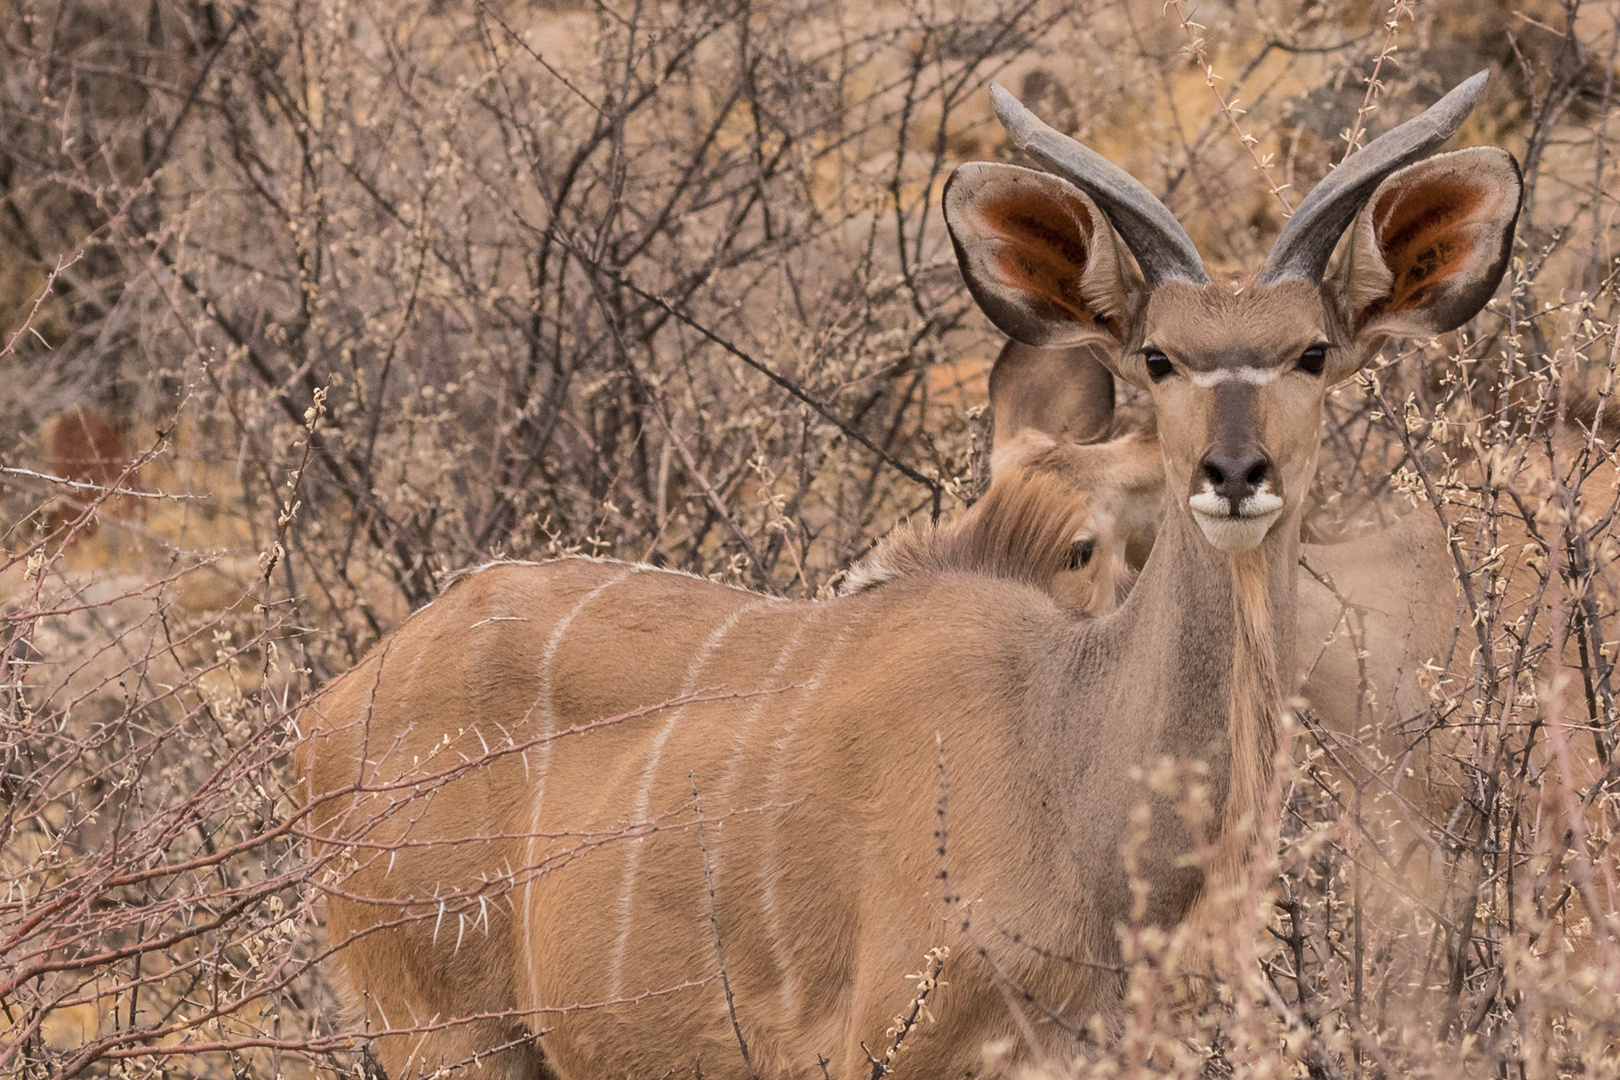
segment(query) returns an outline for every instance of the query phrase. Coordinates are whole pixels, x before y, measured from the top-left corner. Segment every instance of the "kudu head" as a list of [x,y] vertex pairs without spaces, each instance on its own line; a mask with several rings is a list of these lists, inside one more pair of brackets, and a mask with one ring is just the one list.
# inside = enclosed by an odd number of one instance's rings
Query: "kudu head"
[[1115,383],[1100,349],[1093,345],[1054,349],[1035,348],[1015,341],[1005,344],[989,377],[989,396],[994,425],[990,465],[993,492],[1031,482],[1052,482],[1080,501],[1066,566],[1056,572],[1047,587],[1060,602],[1081,614],[1098,615],[1113,610],[1128,591],[1150,547],[1162,505],[1163,470],[1156,440],[1146,431],[1116,435],[1114,426]]
[[851,568],[840,589],[846,596],[921,573],[955,570],[1016,579],[1044,590],[1076,614],[1099,615],[1114,610],[1131,585],[1149,547],[1161,510],[1162,466],[1156,441],[1137,432],[1113,438],[1115,382],[1092,346],[1045,350],[1009,341],[994,362],[988,383],[995,432],[990,455],[993,481],[980,499],[954,523],[937,527],[916,520],[900,525]]
[[[1453,329],[1472,317],[1492,295],[1507,265],[1522,187],[1518,165],[1502,148],[1478,147],[1421,159],[1455,132],[1484,89],[1486,74],[1480,72],[1426,111],[1350,156],[1315,188],[1289,219],[1257,276],[1238,287],[1213,283],[1184,228],[1143,185],[1095,152],[1046,126],[1000,86],[992,86],[992,101],[1014,144],[1047,171],[994,163],[967,163],[955,170],[944,192],[945,214],[962,271],[977,302],[995,324],[1015,340],[1036,347],[1092,346],[1115,375],[1150,392],[1157,413],[1167,484],[1212,545],[1229,553],[1253,549],[1284,517],[1293,522],[1316,469],[1322,400],[1328,388],[1356,372],[1389,336],[1428,336]],[[1327,267],[1348,226],[1351,235],[1333,273]]]

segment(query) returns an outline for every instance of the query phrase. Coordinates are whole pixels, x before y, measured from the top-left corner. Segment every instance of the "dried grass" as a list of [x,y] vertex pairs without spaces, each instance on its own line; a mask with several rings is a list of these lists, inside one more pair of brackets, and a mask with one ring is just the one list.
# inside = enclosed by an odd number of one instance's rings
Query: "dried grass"
[[[1415,812],[1387,794],[1404,761],[1383,759],[1381,780],[1341,768],[1305,713],[1274,862],[1233,898],[1205,980],[1188,978],[1186,936],[1123,926],[1129,977],[1123,1024],[1052,1076],[1606,1076],[1620,1074],[1620,925],[1615,921],[1614,484],[1585,475],[1612,461],[1610,388],[1620,349],[1612,140],[1620,14],[1570,3],[1176,5],[998,0],[557,5],[278,0],[232,6],[191,0],[19,0],[0,11],[0,459],[5,529],[0,614],[0,1074],[20,1076],[362,1074],[371,1067],[332,995],[315,902],[343,867],[306,858],[289,762],[295,706],[470,564],[581,551],[656,562],[779,594],[820,597],[899,518],[951,513],[977,491],[984,361],[996,346],[960,284],[937,207],[941,183],[958,161],[1005,153],[984,92],[992,77],[1162,192],[1217,268],[1252,266],[1294,200],[1354,144],[1483,66],[1497,75],[1464,140],[1505,144],[1524,162],[1529,193],[1508,285],[1464,332],[1396,354],[1333,396],[1312,535],[1339,535],[1410,496],[1456,523],[1469,585],[1456,639],[1473,675],[1445,682],[1407,727],[1449,777],[1449,803]],[[76,406],[97,410],[127,431],[141,495],[63,489],[46,467],[48,418]],[[1500,551],[1493,537],[1507,515],[1529,519],[1531,550]],[[1192,773],[1144,777],[1200,812]],[[1506,611],[1500,582],[1512,574],[1533,605]],[[1545,655],[1575,657],[1549,684],[1534,675]]]

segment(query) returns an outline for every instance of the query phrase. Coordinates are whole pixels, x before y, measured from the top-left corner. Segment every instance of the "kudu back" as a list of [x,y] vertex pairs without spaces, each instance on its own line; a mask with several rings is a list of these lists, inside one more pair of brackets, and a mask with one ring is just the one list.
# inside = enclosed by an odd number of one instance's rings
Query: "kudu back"
[[[981,162],[958,168],[944,191],[945,215],[969,289],[995,324],[1028,346],[1094,346],[1152,398],[1170,493],[1154,547],[1123,606],[1092,618],[1057,603],[1022,562],[947,560],[828,603],[787,602],[644,566],[584,559],[492,566],[463,577],[306,708],[300,761],[325,881],[329,930],[390,1077],[476,1062],[487,1076],[777,1076],[872,1075],[928,950],[950,949],[945,971],[895,1068],[921,1076],[978,1075],[987,1041],[1008,1043],[1014,1060],[1062,1048],[1090,1017],[1111,1015],[1119,1004],[1117,925],[1134,914],[1168,927],[1241,873],[1272,805],[1282,673],[1291,671],[1300,506],[1315,467],[1322,396],[1390,335],[1439,333],[1472,316],[1502,274],[1519,195],[1518,169],[1505,151],[1477,148],[1419,162],[1453,132],[1483,87],[1481,75],[1347,160],[1301,204],[1257,277],[1240,292],[1211,281],[1184,230],[1140,182],[1037,120],[998,86],[992,98],[1016,145],[1047,171]],[[1069,554],[1082,506],[1037,482],[1019,513],[1036,563]],[[1193,836],[1172,798],[1133,780],[1164,760],[1203,763],[1214,837]],[[1345,277],[1324,282],[1327,254],[1353,220],[1356,257]],[[1125,870],[1134,809],[1146,805],[1153,824]],[[1201,865],[1188,857],[1207,839],[1216,854]]]

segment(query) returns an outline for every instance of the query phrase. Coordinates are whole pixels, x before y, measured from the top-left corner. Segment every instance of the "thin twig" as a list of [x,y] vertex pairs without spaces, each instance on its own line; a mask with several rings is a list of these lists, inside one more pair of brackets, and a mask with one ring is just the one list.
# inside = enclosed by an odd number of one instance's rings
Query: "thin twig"
[[1180,25],[1188,40],[1187,50],[1203,70],[1206,83],[1215,99],[1217,110],[1228,122],[1254,166],[1261,174],[1270,192],[1282,206],[1285,215],[1292,214],[1293,207],[1286,193],[1289,183],[1278,183],[1272,172],[1274,155],[1269,153],[1262,155],[1256,150],[1258,139],[1244,132],[1238,120],[1245,110],[1237,108],[1237,99],[1228,100],[1217,85],[1221,78],[1215,71],[1205,51],[1206,41],[1201,33],[1207,28],[1192,20],[1184,5],[1184,0],[1167,0],[1165,7],[1167,11],[1173,8]]
[[196,494],[180,494],[157,491],[146,491],[118,486],[109,486],[71,479],[20,467],[0,467],[0,473],[36,479],[77,490],[94,491],[113,496],[179,501],[209,501],[215,497],[210,493]]
[[1375,100],[1377,92],[1383,85],[1379,78],[1383,64],[1396,52],[1395,40],[1401,17],[1411,18],[1407,0],[1395,0],[1384,23],[1385,38],[1370,75],[1366,79],[1367,89],[1352,126],[1344,136],[1346,147],[1341,162],[1357,150],[1367,116],[1375,109]]
[[718,974],[724,990],[731,1025],[745,1065],[751,1078],[759,1080],[759,1075],[753,1063],[747,1042],[741,1030],[737,1014],[733,992],[726,967],[721,932],[718,922],[712,865],[708,857],[703,825],[703,819],[694,772],[689,771],[689,778],[692,788],[697,837],[704,871],[707,895],[708,917],[712,932],[718,967]]

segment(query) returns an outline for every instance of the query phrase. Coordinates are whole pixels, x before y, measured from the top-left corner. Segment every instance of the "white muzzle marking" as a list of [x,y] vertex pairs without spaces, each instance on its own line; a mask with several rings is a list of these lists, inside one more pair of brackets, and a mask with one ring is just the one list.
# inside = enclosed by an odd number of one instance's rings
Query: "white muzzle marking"
[[1236,514],[1232,513],[1230,501],[1209,488],[1190,497],[1188,502],[1195,520],[1210,543],[1222,551],[1239,552],[1251,549],[1263,540],[1284,509],[1284,500],[1263,486],[1240,502]]

